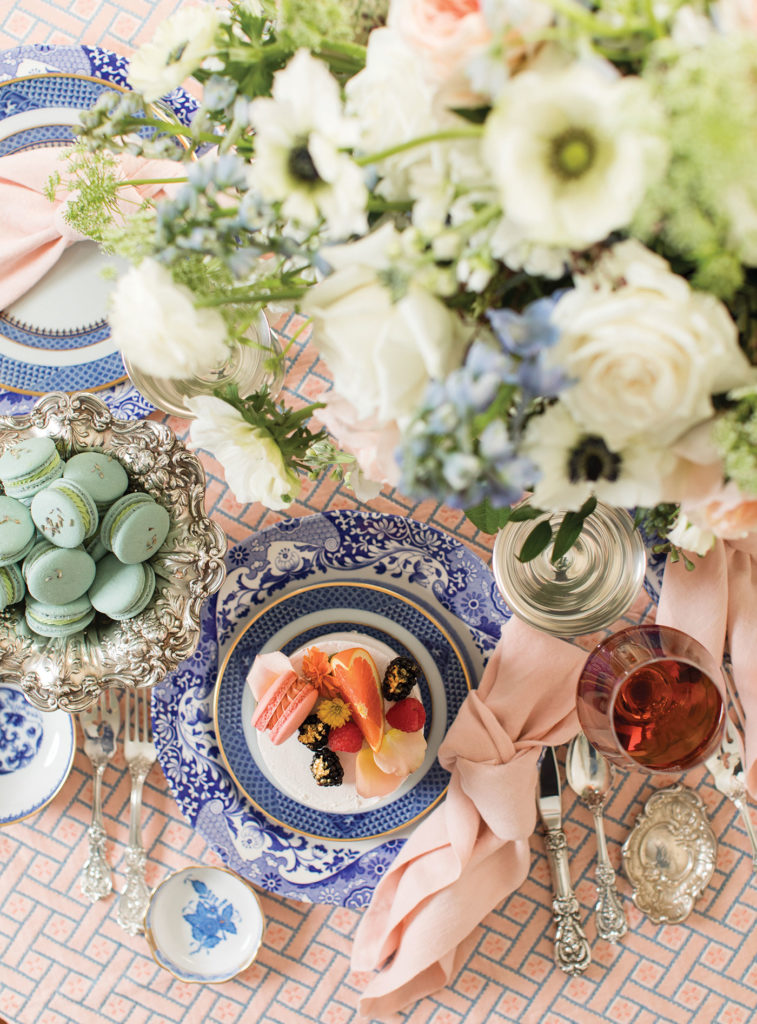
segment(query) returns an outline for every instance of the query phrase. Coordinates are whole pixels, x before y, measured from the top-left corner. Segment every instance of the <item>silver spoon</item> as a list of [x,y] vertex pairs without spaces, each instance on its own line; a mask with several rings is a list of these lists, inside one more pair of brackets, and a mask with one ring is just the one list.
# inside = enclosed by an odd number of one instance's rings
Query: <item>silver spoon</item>
[[624,910],[616,888],[616,875],[609,858],[604,828],[603,809],[612,781],[612,769],[608,761],[593,748],[582,732],[570,741],[566,758],[566,771],[568,783],[580,799],[590,810],[594,818],[597,841],[597,864],[596,875],[598,898],[595,907],[597,933],[599,937],[611,942],[616,942],[626,933],[628,926]]

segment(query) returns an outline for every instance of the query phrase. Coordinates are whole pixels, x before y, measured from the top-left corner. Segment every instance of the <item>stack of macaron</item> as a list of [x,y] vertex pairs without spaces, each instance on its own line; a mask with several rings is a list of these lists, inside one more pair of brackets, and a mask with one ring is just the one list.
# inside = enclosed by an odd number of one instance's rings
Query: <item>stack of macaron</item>
[[102,451],[83,451],[64,461],[51,437],[28,437],[0,455],[0,478],[5,494],[0,496],[0,610],[25,599],[25,617],[30,630],[45,637],[67,637],[89,626],[97,612],[118,621],[134,617],[146,608],[155,590],[155,573],[148,560],[160,549],[169,531],[170,519],[167,511],[145,492],[126,492],[130,481],[122,464]]

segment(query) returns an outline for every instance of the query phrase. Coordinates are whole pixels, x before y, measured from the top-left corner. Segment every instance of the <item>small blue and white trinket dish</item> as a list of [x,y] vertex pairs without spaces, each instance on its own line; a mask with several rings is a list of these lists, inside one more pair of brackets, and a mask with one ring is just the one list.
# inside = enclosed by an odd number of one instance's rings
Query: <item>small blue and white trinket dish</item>
[[0,685],[0,826],[16,823],[44,808],[58,793],[69,774],[75,754],[75,734],[73,718],[66,712],[59,710],[44,712],[39,710],[27,700],[19,685],[3,681]]
[[154,889],[145,916],[145,935],[155,961],[179,980],[200,983],[220,983],[232,979],[253,963],[261,946],[265,920],[258,898],[250,884],[234,873],[224,868],[198,865],[177,871],[169,876]]

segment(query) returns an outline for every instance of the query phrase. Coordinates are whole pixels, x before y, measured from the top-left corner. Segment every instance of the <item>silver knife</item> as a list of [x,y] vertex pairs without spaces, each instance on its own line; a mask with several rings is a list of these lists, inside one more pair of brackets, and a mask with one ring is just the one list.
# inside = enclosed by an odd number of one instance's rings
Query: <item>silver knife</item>
[[560,776],[555,752],[552,747],[545,747],[540,761],[537,794],[537,805],[545,830],[545,842],[554,890],[553,915],[556,928],[555,945],[555,961],[564,972],[574,975],[584,972],[591,961],[591,954],[587,939],[579,921],[579,906],[571,885],[566,840],[562,825]]

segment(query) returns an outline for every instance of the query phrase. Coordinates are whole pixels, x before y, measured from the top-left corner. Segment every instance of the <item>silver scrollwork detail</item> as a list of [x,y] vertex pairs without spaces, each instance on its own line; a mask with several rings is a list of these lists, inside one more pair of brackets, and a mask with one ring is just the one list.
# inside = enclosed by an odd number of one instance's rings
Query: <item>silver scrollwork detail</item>
[[575,975],[585,972],[591,960],[590,949],[584,932],[578,919],[579,907],[576,899],[573,895],[565,897],[556,897],[553,901],[553,914],[556,927],[555,948],[555,962],[566,974]]
[[129,476],[131,488],[153,495],[170,513],[170,529],[167,539],[151,561],[157,577],[156,593],[148,609],[133,619],[109,623],[98,629],[93,625],[80,635],[66,640],[33,636],[26,625],[21,604],[0,613],[0,650],[5,678],[18,683],[31,703],[44,710],[82,711],[93,704],[100,693],[112,686],[150,687],[192,654],[199,638],[199,614],[204,601],[219,589],[225,577],[224,556],[227,542],[223,530],[205,515],[205,475],[201,464],[167,425],[149,420],[125,420],[115,417],[104,402],[92,394],[55,392],[42,397],[28,414],[0,416],[0,454],[29,436],[51,436],[64,460],[85,449],[103,451],[121,463]]
[[144,877],[146,858],[144,850],[141,846],[129,846],[125,852],[126,870],[126,880],[124,889],[121,894],[118,905],[117,916],[118,923],[131,935],[136,935],[144,930],[144,917],[149,901],[149,892]]
[[624,909],[619,895],[616,888],[616,875],[612,866],[599,864],[596,869],[596,876],[598,896],[595,906],[596,925],[598,937],[610,942],[616,942],[628,931],[628,925]]
[[81,890],[85,897],[94,902],[107,896],[112,891],[112,881],[111,872],[105,856],[106,833],[101,825],[93,823],[87,829],[89,855],[82,869],[81,882]]

